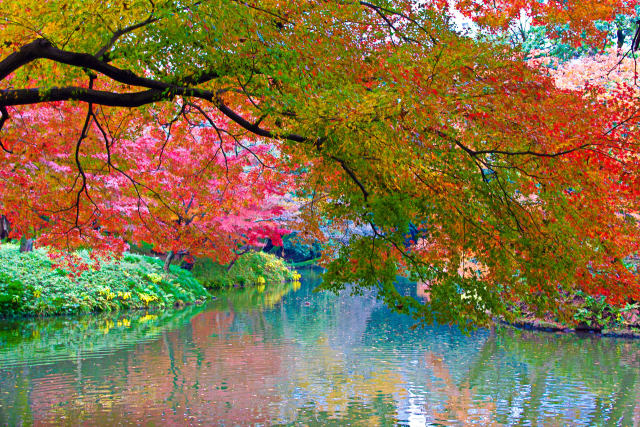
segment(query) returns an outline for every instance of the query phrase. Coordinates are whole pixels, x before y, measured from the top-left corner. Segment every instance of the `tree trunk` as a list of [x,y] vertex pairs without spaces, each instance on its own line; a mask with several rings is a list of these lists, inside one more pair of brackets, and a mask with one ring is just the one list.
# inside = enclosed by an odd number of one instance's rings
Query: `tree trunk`
[[620,49],[622,48],[624,44],[625,36],[624,32],[620,29],[618,29],[616,34],[617,36],[617,48]]
[[4,214],[0,218],[0,239],[4,240],[8,238],[9,237],[9,233],[10,225],[8,220]]
[[226,272],[228,273],[231,269],[237,260],[238,260],[239,256],[240,255],[236,255],[231,261],[226,268]]
[[177,264],[180,266],[184,258],[187,254],[188,252],[185,250],[179,250],[175,255],[174,259],[175,259]]
[[29,252],[33,251],[33,247],[34,239],[32,238],[25,238],[24,235],[21,239],[20,244],[20,252]]
[[170,268],[171,262],[172,261],[174,257],[174,253],[173,251],[169,251],[166,255],[165,261],[163,269],[166,273],[169,273],[170,272]]

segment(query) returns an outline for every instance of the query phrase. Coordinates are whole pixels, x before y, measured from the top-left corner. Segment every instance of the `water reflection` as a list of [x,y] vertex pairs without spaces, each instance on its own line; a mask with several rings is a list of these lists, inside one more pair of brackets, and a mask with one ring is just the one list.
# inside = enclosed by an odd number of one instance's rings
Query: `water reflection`
[[[304,273],[301,289],[286,284],[259,292],[251,290],[222,294],[207,306],[159,313],[131,313],[111,316],[0,323],[0,424],[162,424],[262,424],[343,425],[347,422],[358,425],[468,425],[541,424],[550,425],[632,425],[640,423],[640,342],[602,338],[553,335],[507,329],[481,330],[467,337],[446,326],[410,331],[411,320],[389,312],[371,295],[353,296],[311,292],[319,279],[313,270]],[[416,292],[415,285],[406,284],[406,292]]]

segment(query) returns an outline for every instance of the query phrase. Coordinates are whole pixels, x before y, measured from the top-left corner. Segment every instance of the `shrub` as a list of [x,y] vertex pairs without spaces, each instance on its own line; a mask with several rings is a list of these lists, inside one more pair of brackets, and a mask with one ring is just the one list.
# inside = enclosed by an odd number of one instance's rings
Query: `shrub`
[[579,325],[583,325],[590,328],[599,329],[610,327],[616,327],[625,326],[625,314],[631,312],[638,310],[640,306],[638,303],[633,304],[627,303],[623,308],[607,303],[605,296],[600,296],[596,297],[579,292],[578,296],[584,298],[584,302],[577,308],[573,318]]
[[20,281],[13,278],[8,274],[0,271],[0,313],[5,312],[12,313],[19,312],[24,302],[24,286]]
[[267,286],[274,283],[283,283],[287,281],[296,280],[296,273],[290,269],[284,261],[274,255],[263,252],[252,252],[241,255],[228,271],[227,267],[219,265],[209,259],[197,259],[192,270],[194,276],[200,280],[206,287],[219,289],[235,286]]

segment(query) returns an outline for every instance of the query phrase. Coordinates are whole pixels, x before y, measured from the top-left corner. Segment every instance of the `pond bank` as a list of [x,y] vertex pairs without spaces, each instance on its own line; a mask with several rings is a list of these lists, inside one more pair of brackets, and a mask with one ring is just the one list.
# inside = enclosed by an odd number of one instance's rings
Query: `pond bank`
[[[96,313],[126,310],[155,310],[199,304],[222,293],[239,288],[260,297],[279,298],[274,297],[285,288],[298,288],[300,275],[281,259],[271,254],[251,251],[240,256],[230,267],[219,265],[208,259],[198,259],[191,272],[172,264],[168,275],[163,269],[163,260],[148,255],[125,253],[120,259],[102,259],[95,265],[87,252],[80,251],[72,254],[68,261],[73,265],[64,267],[54,264],[45,247],[31,252],[21,253],[17,244],[3,244],[0,248],[0,318],[28,317]],[[77,271],[72,275],[69,270]]]
[[519,329],[545,332],[573,334],[590,334],[616,338],[640,339],[640,329],[628,327],[614,327],[601,329],[573,327],[567,326],[560,323],[529,318],[520,318],[510,322],[500,318],[495,321],[501,324]]
[[564,295],[562,304],[565,309],[565,313],[541,313],[535,308],[523,302],[511,304],[508,308],[509,315],[495,319],[499,323],[503,323],[517,328],[547,332],[586,334],[623,338],[640,338],[640,303],[632,300],[627,302],[623,305],[612,305],[603,295],[593,296],[579,291],[572,295]]

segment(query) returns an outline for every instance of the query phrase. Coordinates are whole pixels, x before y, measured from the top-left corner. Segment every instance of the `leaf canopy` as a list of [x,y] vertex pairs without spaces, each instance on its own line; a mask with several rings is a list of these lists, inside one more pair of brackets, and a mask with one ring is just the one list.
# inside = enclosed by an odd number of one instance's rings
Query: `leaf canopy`
[[[71,179],[30,187],[27,200],[53,194],[43,206],[4,202],[4,209],[21,209],[14,219],[47,217],[41,233],[56,222],[55,195],[74,192],[77,229],[105,220],[108,203],[94,203],[74,180],[91,181],[81,171],[109,167],[104,147],[118,146],[121,170],[134,175],[149,168],[140,163],[158,158],[157,150],[145,150],[144,139],[153,131],[157,142],[173,134],[183,154],[170,163],[173,177],[202,165],[202,158],[216,153],[217,165],[225,164],[220,148],[267,143],[276,151],[256,153],[277,170],[272,177],[308,199],[298,214],[308,234],[321,235],[326,226],[345,232],[325,261],[327,268],[323,288],[338,289],[346,283],[378,288],[389,304],[424,321],[483,323],[505,311],[509,301],[528,301],[543,310],[562,311],[561,298],[578,290],[606,295],[613,303],[640,298],[639,279],[622,261],[638,251],[638,115],[639,102],[633,79],[616,87],[614,96],[602,97],[598,90],[570,90],[559,86],[546,68],[530,65],[520,49],[456,30],[456,16],[465,15],[489,31],[503,31],[516,19],[528,15],[571,43],[593,43],[602,34],[593,22],[614,22],[618,15],[633,12],[633,2],[621,1],[431,1],[204,1],[48,2],[24,0],[4,2],[0,18],[0,104],[4,123],[0,137],[6,150],[2,157],[6,195],[29,184],[53,154],[73,150]],[[429,303],[399,293],[393,285],[397,275],[411,277],[428,290]],[[185,201],[184,187],[174,180],[166,189],[168,198]],[[158,202],[158,187],[128,196]],[[55,113],[62,105],[71,106],[63,123],[56,124]],[[219,203],[236,202],[250,196],[237,190]],[[233,179],[241,179],[246,170],[236,169]],[[104,184],[95,191],[104,197],[108,192]],[[57,125],[69,130],[56,138]],[[566,32],[557,32],[558,24],[567,22]],[[129,227],[145,228],[134,221]]]

